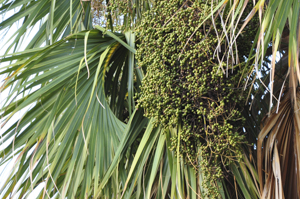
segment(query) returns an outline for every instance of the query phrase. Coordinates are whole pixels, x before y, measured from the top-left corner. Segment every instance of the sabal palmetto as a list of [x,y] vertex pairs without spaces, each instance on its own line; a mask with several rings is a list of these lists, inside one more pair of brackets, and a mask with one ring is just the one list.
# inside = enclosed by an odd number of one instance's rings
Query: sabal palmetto
[[[14,11],[11,17],[3,20],[0,24],[1,31],[11,33],[10,44],[0,61],[10,63],[2,68],[1,73],[5,78],[0,91],[9,91],[1,110],[3,132],[0,139],[1,145],[0,165],[12,160],[13,167],[9,172],[9,176],[0,191],[2,197],[16,196],[21,197],[26,196],[40,184],[44,187],[38,197],[81,198],[169,198],[200,198],[205,191],[202,185],[202,175],[200,171],[195,173],[193,165],[187,164],[171,150],[171,137],[178,136],[180,129],[168,129],[161,133],[162,129],[153,123],[154,118],[145,118],[142,110],[135,107],[135,96],[147,69],[138,67],[135,58],[135,38],[139,33],[137,27],[141,22],[145,13],[155,15],[151,11],[157,1],[147,0],[124,1],[120,0],[94,1],[74,0],[70,1],[38,0],[1,0],[1,15]],[[223,32],[218,38],[221,43],[224,39],[228,47],[222,55],[234,53],[236,36],[245,34],[242,24],[252,23],[251,19],[257,11],[260,19],[260,28],[253,45],[256,55],[249,54],[246,71],[250,71],[245,85],[255,85],[252,94],[251,111],[245,110],[247,137],[249,143],[254,143],[258,136],[258,157],[248,145],[244,145],[243,162],[234,162],[228,167],[233,175],[215,183],[222,198],[238,197],[257,198],[270,194],[279,198],[297,195],[299,174],[293,175],[299,165],[298,131],[299,126],[297,81],[300,77],[298,63],[298,27],[299,2],[295,0],[283,1],[258,1],[244,23],[240,21],[245,7],[249,8],[248,1],[229,1],[223,0],[211,8],[211,13],[199,26],[205,25],[205,20],[217,20],[226,13],[227,18],[222,21]],[[274,99],[278,100],[278,115],[273,111],[260,135],[258,135],[261,119],[275,104]],[[287,166],[293,162],[294,166],[287,177],[294,179],[285,186],[282,182],[290,181],[279,178],[288,171]],[[275,57],[278,51],[284,55],[281,61],[276,63]],[[282,86],[289,80],[290,87],[281,91]],[[264,63],[273,54],[270,66]],[[263,158],[260,151],[270,149]],[[15,23],[19,23],[19,29],[12,29]],[[28,43],[24,41],[29,33],[31,37]],[[278,75],[274,72],[279,70],[285,71]],[[15,120],[16,115],[21,112],[22,116]],[[272,97],[266,97],[266,89]],[[261,168],[264,160],[267,168]],[[177,15],[175,10],[170,17]]]

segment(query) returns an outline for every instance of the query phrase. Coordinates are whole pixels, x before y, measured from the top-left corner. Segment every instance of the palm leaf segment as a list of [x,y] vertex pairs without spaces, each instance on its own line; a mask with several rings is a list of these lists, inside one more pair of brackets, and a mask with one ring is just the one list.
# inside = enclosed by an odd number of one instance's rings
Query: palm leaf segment
[[[105,96],[104,87],[105,72],[110,66],[110,58],[118,48],[122,48],[117,41],[111,37],[103,36],[97,29],[87,32],[77,33],[46,48],[31,50],[27,53],[16,53],[6,56],[3,61],[18,60],[4,70],[1,74],[11,74],[6,79],[2,89],[11,88],[10,97],[16,100],[4,107],[2,117],[8,122],[15,113],[29,108],[19,120],[12,124],[2,135],[1,143],[13,139],[9,146],[1,153],[1,164],[13,158],[16,173],[12,172],[6,184],[8,185],[5,196],[9,195],[13,190],[17,191],[20,189],[15,187],[22,175],[29,174],[21,183],[22,196],[30,187],[34,188],[38,184],[44,182],[45,190],[44,194],[53,195],[59,191],[62,196],[75,197],[78,189],[82,189],[80,193],[90,195],[93,186],[98,187],[98,180],[104,175],[104,171],[108,168],[125,130],[125,124],[118,119],[112,112]],[[124,62],[125,55],[118,57]],[[50,194],[46,192],[54,189]],[[122,35],[117,36],[122,39]],[[83,174],[87,178],[82,178]]]
[[[266,118],[265,124],[260,133],[258,139],[258,147],[257,151],[258,155],[258,171],[261,184],[261,197],[265,198],[269,197],[273,198],[277,197],[282,198],[292,198],[297,195],[299,195],[299,174],[296,173],[299,169],[299,162],[298,158],[299,150],[299,112],[293,108],[300,106],[298,105],[294,106],[291,100],[292,91],[287,91],[284,95],[279,107],[278,113],[274,110],[268,119]],[[296,103],[299,104],[299,91],[297,94]]]
[[[7,49],[6,54],[10,50],[16,51],[21,48],[31,49],[46,44],[47,45],[51,44],[72,33],[88,29],[92,29],[92,24],[90,8],[90,4],[79,0],[67,1],[62,1],[50,0],[42,1],[24,0],[18,1],[2,0],[1,3],[0,14],[4,17],[13,13],[15,13],[0,23],[0,27],[4,34],[11,32],[15,32],[7,41],[9,45]],[[28,37],[30,34],[30,43],[25,41]],[[21,27],[15,30],[16,25]],[[39,31],[36,31],[37,27]]]

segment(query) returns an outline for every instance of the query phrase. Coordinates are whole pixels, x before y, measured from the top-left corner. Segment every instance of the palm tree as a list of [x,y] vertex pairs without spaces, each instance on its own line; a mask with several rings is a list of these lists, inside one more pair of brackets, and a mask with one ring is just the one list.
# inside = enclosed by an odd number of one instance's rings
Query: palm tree
[[[0,11],[3,18],[0,28],[3,34],[11,34],[5,53],[1,57],[1,63],[9,63],[0,70],[4,78],[0,92],[9,92],[1,108],[2,125],[0,143],[0,166],[10,161],[13,165],[4,184],[0,189],[1,197],[26,197],[34,190],[39,189],[39,198],[201,198],[206,197],[229,198],[291,198],[299,195],[299,132],[299,93],[297,87],[300,77],[298,63],[298,17],[300,5],[297,0],[279,1],[259,1],[254,5],[246,0],[238,1],[225,0],[218,2],[171,0],[167,1],[81,0],[60,1],[50,0],[2,0]],[[198,83],[193,95],[206,100],[205,108],[214,107],[219,110],[230,110],[241,111],[234,121],[241,117],[246,119],[245,123],[236,122],[228,123],[221,119],[229,129],[239,129],[240,134],[227,133],[228,137],[217,139],[220,135],[213,130],[214,120],[229,115],[224,113],[210,119],[207,112],[196,113],[200,107],[179,109],[186,102],[159,101],[181,96],[180,100],[186,100],[189,92],[176,94],[170,89],[166,96],[162,90],[171,88],[167,83],[177,81],[179,85],[189,78],[178,72],[169,73],[170,68],[187,66],[183,58],[194,55],[200,57],[198,63],[206,63],[209,77],[217,81],[211,84],[221,90],[212,93],[198,94]],[[212,100],[229,93],[233,100],[236,92],[241,93],[231,107]],[[176,47],[173,52],[178,53],[173,64],[159,61],[173,58],[162,51],[172,49],[171,42]],[[197,115],[200,119],[196,121],[192,132],[204,132],[196,134],[187,134],[190,115]],[[225,141],[222,153],[215,154],[216,141]],[[221,86],[222,81],[225,85],[235,85],[232,90]],[[161,78],[171,76],[163,87]],[[224,72],[215,77],[218,68]],[[247,133],[243,137],[240,129],[245,129]],[[200,47],[207,50],[200,55]],[[5,18],[5,14],[13,13],[10,17]],[[277,53],[282,57],[276,61]],[[157,65],[156,60],[161,67],[154,70]],[[179,111],[171,112],[175,106]],[[247,92],[240,92],[244,86]],[[235,142],[228,142],[229,137]],[[210,62],[203,59],[205,55]],[[165,106],[171,110],[166,112]],[[223,159],[223,151],[227,158]],[[18,23],[18,29],[13,28]],[[221,127],[216,127],[220,133]]]

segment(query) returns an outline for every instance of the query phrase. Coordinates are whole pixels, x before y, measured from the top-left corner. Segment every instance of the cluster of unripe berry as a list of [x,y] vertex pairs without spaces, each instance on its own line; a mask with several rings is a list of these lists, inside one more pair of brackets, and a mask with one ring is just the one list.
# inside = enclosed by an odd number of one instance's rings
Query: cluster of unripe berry
[[[241,151],[240,144],[244,142],[242,130],[244,119],[241,113],[244,101],[242,89],[237,87],[242,74],[241,65],[234,66],[233,73],[229,72],[227,79],[221,69],[220,63],[212,57],[218,41],[209,19],[199,28],[199,24],[211,13],[211,5],[204,1],[193,1],[169,0],[167,1],[157,1],[157,5],[152,11],[145,15],[144,21],[140,27],[140,43],[137,54],[139,67],[147,68],[147,73],[144,79],[138,99],[138,106],[144,108],[146,117],[155,117],[157,125],[161,125],[165,129],[181,126],[181,137],[172,137],[172,149],[176,149],[180,138],[180,156],[184,157],[186,163],[200,166],[206,180],[203,186],[207,188],[210,197],[217,196],[218,192],[214,183],[223,176],[223,168],[229,165],[231,161],[238,161],[241,157]],[[216,26],[221,29],[220,23]]]

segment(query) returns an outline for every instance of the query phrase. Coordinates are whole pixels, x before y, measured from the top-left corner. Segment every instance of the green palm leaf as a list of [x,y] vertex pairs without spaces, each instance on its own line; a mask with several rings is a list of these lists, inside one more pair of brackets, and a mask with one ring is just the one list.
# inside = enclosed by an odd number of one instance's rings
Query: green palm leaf
[[[6,192],[5,197],[14,189],[18,190],[22,188],[14,188],[24,172],[29,173],[22,182],[24,187],[35,187],[44,181],[45,194],[54,195],[58,192],[61,197],[67,196],[71,198],[80,193],[82,197],[92,195],[93,186],[97,187],[106,170],[108,169],[125,131],[125,124],[118,119],[111,110],[105,94],[105,73],[111,66],[111,54],[124,47],[111,37],[104,36],[97,30],[74,34],[48,47],[36,51],[28,50],[27,57],[22,54],[23,59],[19,60],[20,54],[7,55],[3,60],[8,61],[18,60],[12,67],[8,67],[1,73],[9,74],[1,89],[11,89],[11,95],[22,96],[17,101],[13,101],[3,108],[2,117],[7,121],[11,119],[16,112],[25,110],[23,117],[14,123],[3,133],[1,141],[13,140],[1,154],[1,165],[16,156],[18,158],[14,162],[14,168],[18,170],[16,174],[12,172],[6,184],[8,188]],[[124,56],[120,55],[122,65],[126,60]],[[126,39],[120,33],[117,38]],[[91,75],[88,79],[88,70]],[[29,89],[34,89],[28,94]],[[82,175],[87,176],[82,179]],[[110,195],[113,193],[105,193]]]
[[[5,30],[13,33],[7,42],[11,42],[6,52],[7,54],[11,48],[14,52],[21,48],[30,49],[39,47],[45,43],[47,45],[51,44],[72,33],[92,28],[91,16],[89,11],[90,7],[89,3],[78,0],[66,1],[61,1],[49,0],[43,1],[25,0],[17,1],[3,0],[0,10],[1,15],[8,13],[14,12],[14,9],[19,9],[19,11],[0,23],[1,30]],[[29,43],[24,40],[29,32],[31,38]],[[19,23],[20,25],[19,29],[15,31],[14,23],[16,24]],[[37,31],[35,30],[39,27]]]

